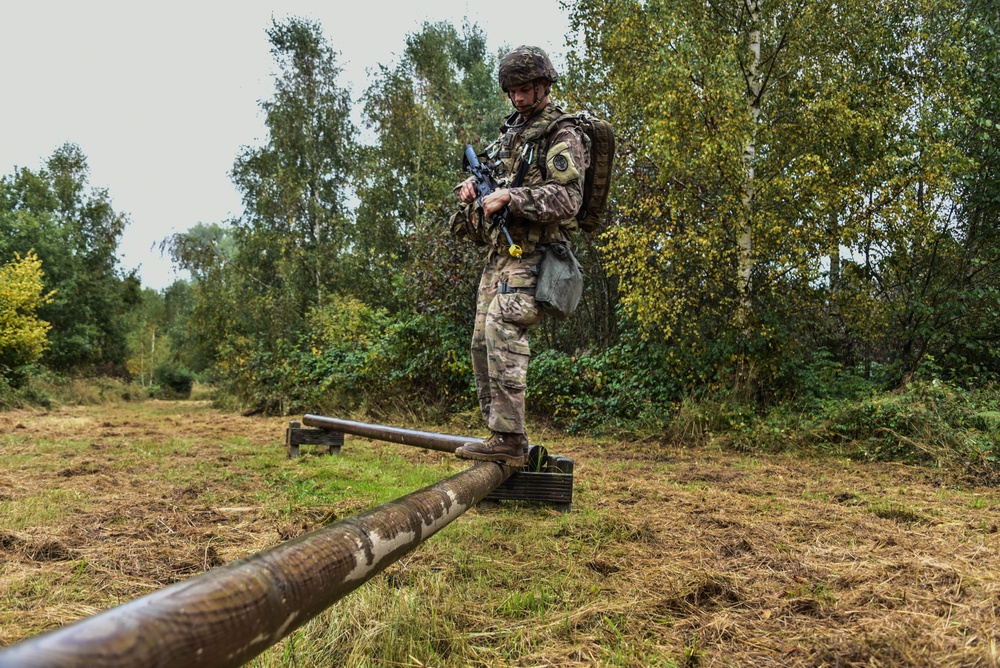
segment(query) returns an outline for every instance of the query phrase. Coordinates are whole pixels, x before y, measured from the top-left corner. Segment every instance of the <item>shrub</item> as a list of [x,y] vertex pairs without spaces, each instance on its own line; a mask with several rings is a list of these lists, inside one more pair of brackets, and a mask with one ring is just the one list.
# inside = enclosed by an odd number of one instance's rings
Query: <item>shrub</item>
[[154,371],[154,382],[160,388],[156,395],[160,398],[175,398],[186,399],[190,397],[195,378],[194,373],[182,365],[176,362],[166,362],[159,365]]
[[663,379],[663,372],[635,362],[629,344],[621,344],[605,351],[571,355],[552,349],[545,350],[533,356],[528,373],[526,408],[533,416],[573,432],[584,430],[659,429],[664,426],[663,418],[669,412],[672,383]]
[[811,448],[865,460],[915,463],[964,470],[984,482],[1000,481],[1000,414],[997,410],[1000,393],[996,386],[970,391],[948,382],[934,380],[912,382],[892,392],[870,392],[859,396],[774,406],[766,413],[744,423],[728,435],[731,444],[742,449],[774,451],[793,448],[807,449]]
[[470,334],[444,318],[429,314],[416,314],[400,318],[387,327],[383,335],[367,351],[360,380],[365,388],[368,407],[384,412],[405,411],[440,422],[451,412],[468,409],[476,402],[468,341]]
[[967,462],[973,454],[977,459],[984,447],[992,451],[997,444],[977,427],[976,417],[979,412],[969,393],[950,383],[935,380],[913,382],[894,392],[869,396],[863,400],[838,402],[830,404],[825,425],[829,441],[854,444],[859,454],[867,459],[906,461],[942,464],[949,462]]

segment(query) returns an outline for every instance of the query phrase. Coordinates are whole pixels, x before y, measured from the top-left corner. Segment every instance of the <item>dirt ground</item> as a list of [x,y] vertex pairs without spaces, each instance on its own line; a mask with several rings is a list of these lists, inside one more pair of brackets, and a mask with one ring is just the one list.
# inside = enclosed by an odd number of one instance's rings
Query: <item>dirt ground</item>
[[[576,552],[593,600],[568,602],[565,623],[580,631],[569,641],[554,633],[514,663],[526,665],[642,664],[640,659],[615,661],[588,620],[615,611],[631,643],[664,658],[664,665],[911,666],[1000,666],[1000,545],[997,488],[974,487],[943,470],[822,458],[738,453],[708,446],[696,448],[607,440],[597,442],[542,433],[550,452],[576,460],[574,509],[568,521],[544,514],[539,521],[552,523],[554,537],[587,546]],[[149,402],[141,404],[0,413],[0,645],[6,645],[254,552],[365,507],[366,497],[289,511],[272,498],[287,418],[243,418],[194,402]],[[543,558],[514,545],[514,559]],[[442,455],[412,449],[407,457],[437,459]],[[587,539],[586,527],[603,527],[600,539]]]

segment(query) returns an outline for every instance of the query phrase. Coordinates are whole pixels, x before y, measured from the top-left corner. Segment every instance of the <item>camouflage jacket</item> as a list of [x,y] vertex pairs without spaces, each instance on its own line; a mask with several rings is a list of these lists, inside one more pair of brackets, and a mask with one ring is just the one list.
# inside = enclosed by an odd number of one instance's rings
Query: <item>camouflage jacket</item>
[[[586,134],[570,121],[559,121],[565,112],[550,102],[541,112],[524,124],[513,125],[518,118],[516,113],[509,118],[500,137],[485,149],[486,159],[501,187],[510,187],[511,237],[529,254],[538,243],[567,242],[577,229],[575,217],[582,204],[585,171],[589,166],[590,151]],[[476,219],[482,214],[475,203],[463,207],[452,219],[452,230],[479,243],[486,243],[500,251],[505,251],[508,245],[497,229],[490,236]],[[525,160],[527,168],[520,186],[512,187]]]

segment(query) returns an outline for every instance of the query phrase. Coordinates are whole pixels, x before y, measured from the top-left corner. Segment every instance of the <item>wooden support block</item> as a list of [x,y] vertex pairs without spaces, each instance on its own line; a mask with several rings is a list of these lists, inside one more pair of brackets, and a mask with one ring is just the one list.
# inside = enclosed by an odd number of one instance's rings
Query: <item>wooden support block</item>
[[299,421],[290,421],[286,434],[286,445],[288,449],[288,457],[296,458],[300,455],[299,445],[316,445],[327,446],[329,455],[339,454],[344,442],[344,433],[323,429],[303,428]]

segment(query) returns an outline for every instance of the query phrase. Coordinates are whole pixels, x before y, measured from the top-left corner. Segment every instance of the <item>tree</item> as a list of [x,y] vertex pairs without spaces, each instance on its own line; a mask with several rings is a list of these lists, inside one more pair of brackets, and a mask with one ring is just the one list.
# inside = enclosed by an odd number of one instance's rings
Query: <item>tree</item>
[[244,148],[235,163],[232,174],[234,183],[243,195],[245,213],[235,222],[234,233],[241,248],[251,261],[242,267],[263,286],[283,294],[282,305],[302,315],[311,305],[322,304],[324,291],[340,288],[339,262],[349,243],[346,210],[347,189],[354,152],[349,93],[337,84],[340,72],[335,55],[317,23],[291,17],[284,25],[274,21],[267,33],[279,71],[275,78],[275,96],[261,105],[265,113],[268,136],[265,146]]
[[199,223],[185,232],[175,234],[161,242],[160,249],[169,253],[174,263],[191,274],[193,283],[176,282],[164,292],[170,327],[169,331],[178,359],[189,368],[198,372],[214,369],[219,360],[220,348],[232,337],[244,331],[251,331],[254,314],[244,309],[241,294],[250,277],[240,273],[234,260],[240,250],[229,226]]
[[140,303],[132,313],[133,321],[130,327],[128,369],[131,376],[146,388],[153,384],[156,370],[166,365],[187,370],[204,371],[210,363],[201,356],[193,334],[190,321],[191,299],[191,286],[185,281],[179,280],[160,292],[147,288],[142,290]]
[[33,364],[40,359],[48,344],[46,337],[51,325],[37,317],[37,310],[52,300],[52,292],[44,293],[42,263],[34,253],[29,252],[24,258],[16,254],[14,260],[0,266],[0,379],[17,382],[22,379],[21,368]]
[[282,364],[305,333],[307,314],[328,301],[328,295],[352,290],[353,279],[345,270],[344,258],[351,246],[347,198],[354,149],[349,93],[338,85],[339,70],[335,54],[316,23],[293,17],[283,23],[275,22],[266,30],[277,67],[274,97],[262,103],[268,134],[263,145],[243,148],[234,165],[231,177],[243,196],[244,212],[227,226],[201,225],[165,241],[164,248],[195,277],[189,320],[195,359],[213,359],[216,378],[242,402],[280,411],[293,380],[282,377]]
[[914,22],[907,66],[913,88],[913,104],[904,127],[912,147],[907,161],[911,170],[903,229],[887,228],[886,239],[876,238],[873,244],[882,257],[873,274],[892,324],[875,339],[882,351],[891,350],[892,375],[899,379],[918,372],[926,364],[932,372],[949,377],[994,378],[1000,373],[996,328],[1000,295],[1000,247],[996,227],[1000,191],[997,187],[1000,108],[997,104],[998,20],[996,3],[931,0],[921,4],[920,20]]
[[425,23],[419,32],[409,34],[399,64],[381,65],[362,98],[366,125],[376,134],[374,143],[363,148],[356,189],[359,199],[356,220],[353,273],[360,278],[357,295],[373,305],[395,308],[413,307],[422,312],[460,311],[458,304],[473,305],[478,255],[466,244],[452,239],[446,223],[456,203],[450,191],[460,179],[464,144],[483,144],[495,137],[506,110],[506,101],[498,95],[494,76],[496,61],[487,53],[485,36],[479,27],[465,23],[460,33],[451,23]]
[[963,58],[954,60],[949,72],[959,81],[960,93],[952,102],[959,112],[951,115],[950,131],[966,159],[956,180],[962,205],[958,213],[962,231],[957,240],[961,244],[964,261],[956,274],[962,289],[958,295],[950,295],[947,303],[952,309],[938,309],[941,335],[931,348],[931,353],[961,376],[981,377],[985,373],[1000,374],[1000,353],[996,323],[1000,317],[1000,235],[996,222],[1000,217],[1000,35],[996,3],[985,0],[964,3],[964,11],[955,11],[960,20],[950,22],[948,34],[961,44]]

